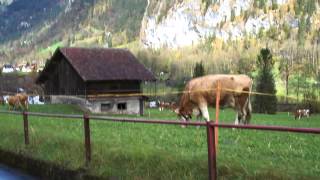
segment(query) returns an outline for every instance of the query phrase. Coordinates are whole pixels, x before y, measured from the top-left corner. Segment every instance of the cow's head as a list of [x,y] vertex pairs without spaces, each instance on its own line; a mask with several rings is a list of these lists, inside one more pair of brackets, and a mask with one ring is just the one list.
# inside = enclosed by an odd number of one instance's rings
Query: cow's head
[[[188,121],[192,118],[191,114],[193,114],[186,111],[181,108],[177,108],[173,111],[178,115],[178,119],[184,122]],[[184,128],[187,126],[185,125],[181,125],[182,128]]]
[[191,112],[184,110],[186,109],[180,108],[176,108],[174,111],[178,116],[180,120],[185,121],[187,121],[191,119],[192,117],[192,110]]

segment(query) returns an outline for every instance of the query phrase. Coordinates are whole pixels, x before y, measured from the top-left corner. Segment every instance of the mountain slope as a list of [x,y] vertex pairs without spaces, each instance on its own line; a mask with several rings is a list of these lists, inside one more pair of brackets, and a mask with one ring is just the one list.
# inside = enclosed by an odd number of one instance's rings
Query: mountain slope
[[147,0],[81,0],[77,1],[71,0],[48,0],[42,1],[32,0],[32,2],[21,0],[17,0],[6,6],[5,10],[0,14],[1,24],[0,32],[1,36],[0,41],[0,61],[19,61],[23,59],[28,61],[33,58],[44,60],[52,54],[53,47],[60,46],[104,46],[108,44],[112,45],[112,43],[116,45],[122,44],[137,39],[139,36],[140,26],[143,16]]
[[174,48],[197,45],[203,43],[216,44],[217,39],[221,39],[224,43],[230,41],[247,41],[247,38],[270,38],[274,41],[281,41],[291,38],[299,40],[314,40],[319,36],[317,33],[320,26],[320,20],[319,1],[306,0],[190,0],[76,0],[0,0],[0,62],[38,60],[45,61],[57,46],[85,46],[89,47],[100,46],[110,47],[123,45],[137,40],[146,47],[159,48],[167,47]]
[[20,36],[25,32],[30,31],[43,23],[42,21],[56,18],[61,10],[63,4],[60,4],[60,0],[40,0],[42,1],[34,0],[30,0],[26,1],[22,0],[17,0],[10,3],[9,2],[4,6],[0,14],[0,42],[14,39]]

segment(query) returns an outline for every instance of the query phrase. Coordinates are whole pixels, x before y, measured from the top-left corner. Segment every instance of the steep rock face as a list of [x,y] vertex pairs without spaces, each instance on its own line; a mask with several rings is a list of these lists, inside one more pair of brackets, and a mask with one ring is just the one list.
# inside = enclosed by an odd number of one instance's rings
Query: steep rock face
[[[276,13],[270,11],[266,13],[262,10],[258,11],[255,13],[248,13],[253,7],[254,0],[217,0],[205,9],[204,4],[202,0],[190,0],[176,1],[163,16],[163,6],[168,6],[168,4],[163,1],[157,1],[156,6],[153,0],[149,0],[145,15],[142,24],[140,36],[141,41],[145,46],[154,48],[167,47],[175,48],[178,47],[191,45],[199,43],[202,40],[209,37],[215,37],[225,40],[232,39],[230,40],[242,39],[245,35],[252,34],[256,35],[260,29],[268,30],[272,26],[278,27],[281,24],[274,15]],[[292,27],[297,27],[298,23],[292,14],[288,13],[284,15],[282,21],[286,18],[288,24]],[[267,6],[271,6],[272,2],[276,2],[277,6],[285,5],[290,0],[281,0],[271,1],[271,0],[267,2]],[[248,14],[245,20],[235,20],[235,18],[246,12]]]

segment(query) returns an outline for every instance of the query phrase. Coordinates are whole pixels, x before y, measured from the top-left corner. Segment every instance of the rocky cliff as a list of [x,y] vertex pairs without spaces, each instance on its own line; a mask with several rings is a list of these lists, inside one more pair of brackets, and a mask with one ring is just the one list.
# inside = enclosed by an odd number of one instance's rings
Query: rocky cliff
[[[271,28],[281,29],[285,25],[292,29],[298,28],[299,24],[299,18],[297,11],[298,2],[291,0],[268,0],[264,1],[250,0],[214,0],[209,2],[202,0],[177,0],[170,3],[170,1],[159,1],[149,0],[143,20],[140,36],[141,41],[145,46],[154,48],[167,47],[175,48],[177,47],[194,45],[205,39],[210,37],[219,38],[225,40],[240,40],[247,36],[257,36],[260,31],[267,31]],[[305,9],[304,14],[304,18],[308,18],[312,24],[313,28],[320,27],[319,20],[319,4],[313,1],[315,8],[314,12],[308,12],[307,7],[300,7]],[[304,6],[308,6],[305,2]]]

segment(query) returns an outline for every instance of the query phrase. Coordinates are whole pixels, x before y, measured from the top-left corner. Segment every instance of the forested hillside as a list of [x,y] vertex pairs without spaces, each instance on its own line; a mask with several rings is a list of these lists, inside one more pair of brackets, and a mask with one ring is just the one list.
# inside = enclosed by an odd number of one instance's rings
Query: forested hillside
[[36,0],[28,1],[20,0],[16,0],[8,5],[1,5],[0,22],[0,57],[2,62],[14,62],[36,60],[44,63],[57,46],[86,46],[90,47],[118,45],[125,44],[139,38],[140,25],[142,20],[147,1],[145,0],[134,0],[130,1],[122,0],[82,0],[78,1],[70,0],[46,0],[40,2]]
[[320,0],[196,0],[192,1],[186,0],[77,0],[0,0],[0,63],[6,63],[27,62],[36,61],[43,65],[57,47],[62,46],[103,47],[117,47],[128,48],[160,79],[169,84],[176,84],[192,77],[195,63],[203,62],[205,73],[244,73],[253,77],[257,74],[255,66],[258,54],[261,48],[269,47],[275,60],[274,74],[276,79],[278,93],[283,94],[287,83],[292,92],[301,92],[299,96],[305,91],[316,88],[320,81],[319,66],[320,53],[319,49],[320,39]]

